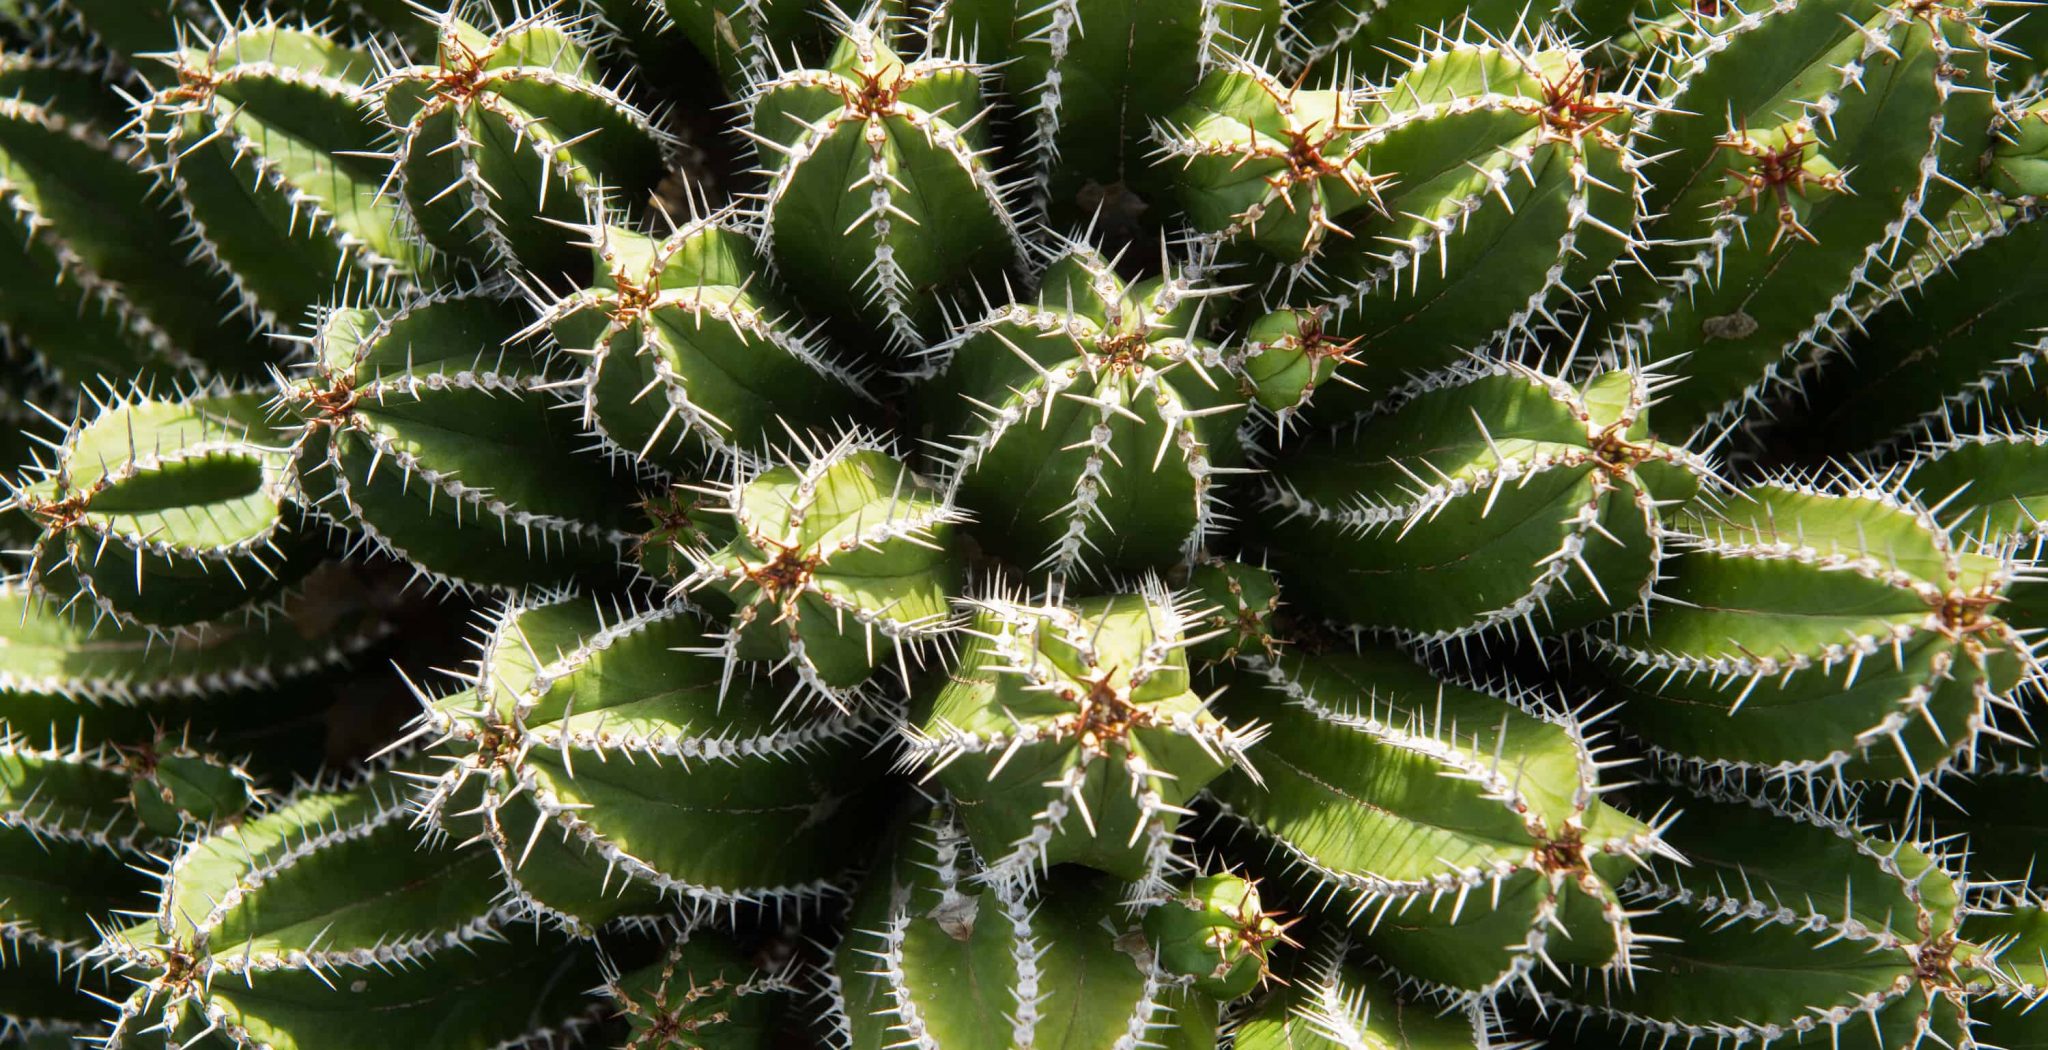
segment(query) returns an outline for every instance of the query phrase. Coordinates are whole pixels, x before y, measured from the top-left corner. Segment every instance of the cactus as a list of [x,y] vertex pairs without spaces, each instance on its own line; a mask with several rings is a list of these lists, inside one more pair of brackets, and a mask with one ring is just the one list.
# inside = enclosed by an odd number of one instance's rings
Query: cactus
[[1642,129],[1660,155],[1641,164],[1643,214],[1661,217],[1644,228],[1648,245],[1630,258],[1604,311],[1615,350],[1655,365],[1688,354],[1677,373],[1687,377],[1663,408],[1664,418],[1681,430],[1709,422],[1725,423],[1746,404],[1784,383],[1794,362],[1849,328],[1848,308],[1858,289],[1886,281],[1886,264],[1943,216],[1989,143],[1991,112],[1988,48],[1978,33],[1976,3],[1891,4],[1868,0],[1762,4],[1753,13],[1719,8],[1672,40],[1655,87],[1658,112]]
[[1197,877],[1145,914],[1144,930],[1161,967],[1171,973],[1191,978],[1194,990],[1220,1001],[1242,998],[1270,977],[1269,954],[1277,944],[1290,943],[1285,924],[1263,908],[1256,884],[1227,873]]
[[1392,183],[1376,193],[1378,207],[1359,210],[1344,239],[1273,274],[1266,296],[1277,306],[1311,304],[1325,310],[1333,334],[1362,340],[1366,349],[1347,386],[1327,389],[1324,410],[1360,411],[1415,376],[1458,364],[1465,352],[1501,346],[1526,333],[1559,326],[1559,317],[1599,294],[1594,281],[1611,261],[1635,254],[1639,192],[1630,131],[1639,103],[1627,95],[1604,91],[1585,57],[1559,40],[1542,36],[1496,43],[1451,42],[1419,56],[1362,111],[1366,163]]
[[[110,1046],[133,1045],[156,1033],[180,1043],[213,1034],[225,1045],[312,1049],[372,1038],[484,1049],[508,1040],[572,1031],[588,1021],[589,1004],[579,994],[596,974],[585,956],[502,929],[511,905],[495,901],[488,854],[418,847],[402,779],[379,772],[343,791],[307,789],[234,829],[192,842],[168,863],[155,911],[140,924],[111,934],[99,951],[140,985],[121,1008]],[[330,987],[354,993],[341,1000],[319,994]],[[504,1010],[500,995],[520,1006]]]
[[[1907,265],[1889,286],[1866,297],[1854,311],[1861,332],[1842,354],[1815,356],[1795,375],[1796,390],[1778,410],[1782,418],[1813,418],[1819,450],[1837,454],[1890,452],[1913,442],[1931,428],[2015,425],[2045,419],[2031,367],[2048,347],[2029,308],[2048,260],[2048,225],[2023,213],[1996,210],[1956,216],[1945,244],[1934,246]],[[1787,428],[1779,426],[1765,431],[1781,435]]]
[[1052,876],[1036,904],[1019,898],[1002,882],[976,883],[976,852],[959,823],[940,810],[899,831],[883,865],[854,906],[850,932],[838,950],[831,988],[842,1039],[855,1050],[910,1044],[949,1050],[1007,1037],[1012,1045],[1064,1050],[1151,1043],[1181,1050],[1211,1050],[1215,1045],[1216,1005],[1199,993],[1176,986],[1144,934],[1121,918],[1113,885],[1101,876],[1066,868]]
[[784,280],[807,291],[819,311],[842,324],[880,331],[889,347],[918,348],[936,340],[948,303],[999,280],[1025,254],[1008,187],[992,165],[981,85],[984,67],[939,52],[907,60],[893,48],[876,14],[843,25],[840,40],[825,68],[792,70],[752,86],[747,99],[749,137],[757,144],[768,184],[761,203],[764,244]]
[[37,587],[64,603],[81,602],[95,615],[122,624],[174,629],[228,616],[270,601],[317,560],[321,552],[298,510],[292,472],[293,449],[268,431],[260,397],[219,389],[181,399],[113,398],[95,403],[93,418],[76,421],[48,465],[13,483],[9,508],[33,516],[43,532],[27,574]]
[[1297,882],[1309,899],[1325,899],[1357,939],[1411,980],[1469,1002],[1558,963],[1628,970],[1640,949],[1615,887],[1632,867],[1668,850],[1656,825],[1639,822],[1601,800],[1599,751],[1579,718],[1546,713],[1535,698],[1503,684],[1477,689],[1440,682],[1396,652],[1362,648],[1357,654],[1248,659],[1242,682],[1226,690],[1217,710],[1227,717],[1259,712],[1269,723],[1267,739],[1254,753],[1259,779],[1242,769],[1223,775],[1211,793],[1226,824],[1263,842],[1279,873]]
[[2038,705],[2048,694],[2048,408],[2034,377],[2047,329],[2042,0],[871,0],[0,0],[0,405],[0,1048],[931,1050],[1581,1050],[1670,1044],[2048,1050],[2048,863]]
[[1221,349],[1201,337],[1204,303],[1218,292],[1183,273],[1128,285],[1115,274],[1111,259],[1078,245],[1048,265],[1035,303],[997,307],[935,350],[938,389],[955,400],[933,411],[948,444],[949,481],[977,523],[977,536],[995,552],[1053,580],[1168,564],[1198,556],[1225,519],[1217,490],[1219,476],[1241,471],[1237,425],[1243,411]]
[[1200,670],[1233,664],[1241,655],[1273,657],[1286,642],[1276,621],[1281,603],[1277,581],[1270,572],[1237,562],[1218,560],[1198,563],[1189,574],[1188,588],[1209,611],[1199,619],[1195,634],[1207,638],[1190,645],[1187,653]]
[[1268,0],[1173,0],[1096,6],[1068,0],[944,0],[934,5],[929,30],[935,40],[957,48],[972,47],[980,61],[997,65],[1004,87],[1021,112],[1033,206],[1061,225],[1107,213],[1106,223],[1121,225],[1125,212],[1162,189],[1163,172],[1146,160],[1148,122],[1180,106],[1206,75],[1237,60],[1269,57],[1288,5]]
[[[1966,889],[1937,856],[1910,842],[1865,835],[1835,817],[1711,797],[1685,800],[1686,816],[1672,840],[1694,863],[1642,875],[1628,888],[1635,901],[1663,905],[1641,920],[1643,930],[1663,939],[1651,954],[1657,961],[1629,982],[1603,983],[1591,977],[1541,997],[1562,1021],[1617,1036],[1648,1031],[1695,1038],[1840,1038],[1845,1046],[1887,1046],[1961,1037],[1969,1028],[1973,1000],[2004,982],[1996,943],[1976,943],[1960,935],[1970,927]],[[1757,969],[1768,958],[1772,974]]]
[[392,172],[407,212],[429,245],[487,271],[512,268],[546,280],[574,270],[585,257],[562,227],[582,222],[612,194],[630,202],[644,201],[662,177],[666,141],[649,117],[602,83],[583,41],[567,24],[537,15],[484,30],[449,13],[441,19],[434,63],[391,70],[375,84],[385,117],[396,137]]
[[1180,864],[1172,849],[1188,799],[1208,781],[1245,760],[1262,731],[1249,719],[1233,726],[1210,715],[1202,698],[1192,692],[1185,650],[1201,638],[1186,632],[1205,613],[1154,584],[1137,593],[1063,604],[1037,604],[1001,595],[973,602],[960,665],[922,706],[921,724],[904,727],[903,767],[926,770],[955,799],[961,824],[985,862],[989,880],[1030,885],[1039,871],[1064,862],[1083,863],[1162,892],[1164,876]]
[[1968,765],[1980,741],[2011,734],[1999,726],[2021,717],[2010,690],[2037,666],[2031,643],[1999,615],[2006,592],[2024,573],[1999,547],[1942,526],[1926,508],[1888,487],[1844,482],[1831,490],[1789,480],[1755,485],[1676,524],[1658,607],[1648,616],[1617,621],[1585,635],[1586,649],[1626,709],[1625,723],[1659,762],[1711,778],[1825,793],[1843,782],[1924,779]]
[[647,468],[690,474],[714,457],[760,458],[770,441],[782,439],[791,427],[808,431],[850,415],[864,395],[859,375],[841,364],[766,300],[767,289],[754,289],[763,270],[726,215],[694,217],[659,241],[620,227],[594,229],[597,274],[595,286],[550,302],[542,318],[566,351],[588,361],[581,378],[584,424],[615,455]]
[[873,441],[851,433],[830,446],[814,448],[805,462],[771,468],[733,487],[726,508],[734,538],[721,547],[685,551],[694,569],[678,588],[733,607],[729,628],[717,645],[729,682],[737,660],[793,666],[802,690],[843,710],[859,699],[876,667],[893,661],[900,683],[912,683],[911,662],[925,663],[926,649],[952,626],[947,596],[958,590],[951,535],[959,515],[942,494]]
[[1602,40],[1619,32],[1637,8],[1645,6],[1628,0],[1571,0],[1533,5],[1505,0],[1480,0],[1476,3],[1454,4],[1436,0],[1376,0],[1364,4],[1341,0],[1316,0],[1299,6],[1284,27],[1280,43],[1289,65],[1298,68],[1348,68],[1368,74],[1377,82],[1414,51],[1426,49],[1446,34],[1465,33],[1505,38],[1530,25],[1549,25],[1572,37],[1589,42]]
[[110,381],[173,379],[186,369],[246,370],[264,360],[251,330],[235,324],[222,328],[216,303],[227,286],[205,269],[162,265],[185,254],[185,232],[145,174],[133,162],[129,145],[110,136],[121,120],[92,68],[82,63],[8,54],[0,67],[0,191],[8,227],[0,324],[34,356],[43,372],[75,383],[103,376]]
[[1388,631],[1443,644],[1480,632],[1525,630],[1532,636],[1566,630],[1646,605],[1665,538],[1663,506],[1691,499],[1715,474],[1702,457],[1654,438],[1648,408],[1657,387],[1638,371],[1610,371],[1578,387],[1525,368],[1494,365],[1441,374],[1381,407],[1379,416],[1291,453],[1266,485],[1260,520],[1296,600],[1347,627]]
[[[517,314],[492,296],[433,296],[400,309],[338,308],[327,312],[310,343],[314,359],[305,379],[287,383],[277,401],[301,423],[299,481],[315,508],[359,534],[359,541],[408,561],[427,579],[453,587],[557,587],[578,572],[601,573],[617,565],[629,537],[617,512],[624,487],[596,457],[581,455],[571,408],[552,389],[563,381],[529,350],[505,345],[520,326]],[[523,477],[491,468],[513,448],[527,472]]]
[[1447,1013],[1398,995],[1389,985],[1365,973],[1354,958],[1351,942],[1339,939],[1318,947],[1314,958],[1295,970],[1287,985],[1256,1002],[1234,1028],[1235,1046],[1248,1050],[1350,1050],[1361,1047],[1405,1047],[1453,1050],[1494,1045],[1501,1032],[1500,1022],[1491,1010],[1481,1005]]
[[[849,849],[874,803],[872,763],[863,760],[891,711],[880,705],[788,725],[774,720],[782,685],[766,679],[731,683],[719,664],[674,653],[711,645],[693,610],[677,605],[610,615],[589,601],[507,606],[492,624],[469,689],[427,703],[413,735],[435,738],[442,769],[421,805],[423,818],[449,838],[487,842],[483,855],[513,906],[584,936],[614,918],[778,904],[795,911],[838,892]],[[773,850],[755,850],[765,833],[781,837]]]
[[376,68],[370,56],[315,32],[259,23],[177,51],[163,58],[163,86],[142,103],[131,127],[147,151],[151,170],[170,186],[206,261],[229,280],[237,307],[272,332],[287,331],[335,296],[337,286],[362,295],[382,295],[434,283],[427,249],[405,235],[395,199],[381,191],[387,176],[377,159],[378,133],[363,93]]
[[1366,126],[1354,111],[1353,95],[1341,88],[1306,90],[1287,86],[1255,65],[1245,63],[1208,74],[1185,105],[1153,131],[1163,158],[1179,162],[1175,190],[1204,244],[1215,249],[1246,245],[1287,264],[1315,255],[1333,239],[1353,236],[1337,221],[1358,208],[1381,207],[1378,182],[1363,166]]

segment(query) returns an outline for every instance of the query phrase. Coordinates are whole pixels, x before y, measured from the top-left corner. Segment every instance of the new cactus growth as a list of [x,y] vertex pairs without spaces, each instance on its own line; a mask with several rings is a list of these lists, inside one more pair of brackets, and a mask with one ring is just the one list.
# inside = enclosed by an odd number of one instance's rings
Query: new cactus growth
[[1145,915],[1145,932],[1164,970],[1193,979],[1192,986],[1203,994],[1222,1001],[1242,998],[1270,976],[1267,957],[1274,946],[1287,941],[1286,924],[1263,909],[1256,884],[1231,874],[1197,876]]
[[1199,671],[1232,664],[1239,656],[1274,656],[1285,643],[1276,620],[1282,602],[1275,577],[1264,569],[1221,559],[1201,562],[1190,571],[1188,588],[1208,611],[1197,618],[1194,632],[1202,639],[1189,646],[1189,655]]
[[543,0],[0,0],[0,339],[0,1050],[1218,1050],[1806,1050],[2048,1050],[2048,789],[2037,708],[2048,695],[2048,485],[2046,0]]
[[799,990],[789,974],[758,972],[740,958],[737,950],[708,936],[687,935],[667,951],[664,958],[630,973],[608,975],[603,988],[632,1029],[623,1050],[667,1050],[681,1046],[698,1050],[764,1050],[772,1046],[780,1018],[787,1012],[789,996]]

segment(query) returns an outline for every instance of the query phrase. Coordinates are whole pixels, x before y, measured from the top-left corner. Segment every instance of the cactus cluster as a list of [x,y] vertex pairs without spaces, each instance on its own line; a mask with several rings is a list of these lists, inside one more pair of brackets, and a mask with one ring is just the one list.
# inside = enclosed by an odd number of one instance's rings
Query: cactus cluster
[[858,8],[785,0],[0,0],[0,640],[0,1048],[574,1050],[1467,1050],[1804,1045],[1866,1050],[2028,1050],[2048,1037],[2048,761],[2037,716],[2048,685],[2048,21],[2044,0],[875,0]]

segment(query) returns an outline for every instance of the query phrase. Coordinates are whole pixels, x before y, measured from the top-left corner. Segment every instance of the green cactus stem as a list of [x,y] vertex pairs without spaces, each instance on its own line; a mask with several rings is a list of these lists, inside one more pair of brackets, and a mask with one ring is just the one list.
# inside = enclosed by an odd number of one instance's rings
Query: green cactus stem
[[30,57],[12,52],[0,57],[0,213],[7,227],[0,256],[0,327],[27,352],[39,372],[75,384],[103,377],[110,381],[168,379],[187,369],[247,372],[265,360],[265,350],[247,324],[223,318],[219,302],[228,286],[203,268],[165,264],[189,255],[186,232],[149,177],[132,163],[130,144],[109,137],[120,118],[117,97],[101,81],[96,70],[81,62]]
[[1076,861],[1140,884],[1143,894],[1165,896],[1164,877],[1183,863],[1174,852],[1179,824],[1192,795],[1225,770],[1249,762],[1248,751],[1263,735],[1252,716],[1232,724],[1210,715],[1204,699],[1192,691],[1185,649],[1205,639],[1194,634],[1207,611],[1153,583],[1139,593],[1065,603],[1035,603],[1000,594],[972,602],[961,663],[923,704],[917,723],[904,729],[903,768],[920,770],[947,790],[992,879],[1029,886],[1043,869]]
[[1331,334],[1364,340],[1350,386],[1325,388],[1323,411],[1361,412],[1409,379],[1462,362],[1470,352],[1508,349],[1520,337],[1565,327],[1561,316],[1585,309],[1605,268],[1638,248],[1638,158],[1629,142],[1641,103],[1628,95],[1603,90],[1585,55],[1549,35],[1482,43],[1450,41],[1422,54],[1359,115],[1371,131],[1362,138],[1373,172],[1393,180],[1377,192],[1379,208],[1358,209],[1344,225],[1350,237],[1326,241],[1323,251],[1279,270],[1265,285],[1266,306],[1321,306]]
[[1481,36],[1508,40],[1534,26],[1547,26],[1585,44],[1601,41],[1622,31],[1633,13],[1643,5],[1635,0],[1554,0],[1533,4],[1511,0],[1477,0],[1463,3],[1444,0],[1311,0],[1291,10],[1278,41],[1290,73],[1340,68],[1378,82],[1390,78],[1411,55],[1428,50],[1446,36]]
[[278,595],[316,562],[322,550],[305,525],[292,472],[294,451],[269,427],[259,396],[212,388],[182,399],[107,396],[74,423],[49,464],[13,483],[8,508],[32,515],[43,531],[27,576],[38,590],[66,608],[76,601],[94,615],[124,626],[180,629],[240,612],[268,612]]
[[905,59],[892,48],[876,10],[840,26],[840,42],[823,68],[788,71],[754,85],[745,101],[749,136],[756,145],[768,183],[761,200],[763,244],[783,281],[804,291],[816,310],[854,332],[879,332],[894,350],[922,348],[940,337],[949,303],[958,304],[978,287],[993,290],[1026,253],[1009,188],[991,162],[993,146],[984,120],[991,110],[981,93],[985,67],[940,53]]
[[1867,296],[1854,310],[1860,333],[1839,353],[1813,355],[1792,378],[1796,388],[1776,411],[1785,422],[1762,428],[1767,440],[1788,440],[1789,422],[1798,418],[1820,451],[1838,455],[1892,452],[1932,431],[2048,421],[2032,366],[2048,352],[2031,307],[2048,288],[2048,222],[2006,209],[1977,209],[1948,223],[1948,235],[1900,268],[1888,286]]
[[2023,749],[1999,748],[1979,758],[1968,776],[1944,779],[1940,792],[1915,792],[1905,785],[1875,785],[1861,796],[1858,817],[1886,820],[1886,826],[1922,841],[1955,841],[1959,850],[1967,847],[1971,877],[1981,884],[2028,890],[2048,889],[2048,864],[2041,845],[2048,840],[2048,822],[2041,819],[2048,809],[2048,767]]
[[94,997],[120,994],[106,975],[90,964],[90,952],[99,939],[97,923],[109,921],[114,912],[146,906],[150,881],[141,868],[147,851],[157,845],[123,798],[128,782],[116,761],[97,749],[34,746],[0,722],[0,1039],[9,1045],[56,1046],[74,1038],[101,1036],[107,1010]]
[[487,272],[509,268],[547,281],[578,270],[589,258],[566,229],[604,212],[609,195],[638,209],[665,174],[668,141],[650,117],[605,83],[591,56],[590,46],[571,24],[547,15],[532,15],[479,29],[450,11],[439,18],[435,61],[391,70],[373,86],[394,136],[392,175],[409,216],[429,245]]
[[1198,598],[1200,604],[1212,610],[1194,627],[1195,634],[1213,637],[1189,647],[1189,657],[1201,669],[1233,663],[1239,656],[1256,655],[1275,657],[1285,643],[1275,622],[1282,602],[1277,581],[1270,571],[1239,562],[1216,559],[1198,563],[1189,574],[1187,589]]
[[548,303],[537,328],[550,327],[564,349],[586,361],[580,384],[585,424],[614,455],[649,469],[699,475],[707,459],[759,460],[791,431],[813,432],[852,416],[865,395],[861,375],[843,365],[787,311],[774,304],[759,262],[729,213],[691,217],[662,239],[609,225],[591,229],[598,269],[593,286]]
[[1750,402],[1784,385],[1800,358],[1835,343],[1850,328],[1848,309],[1864,287],[1884,285],[1890,260],[1934,227],[1988,148],[1992,114],[1987,52],[1977,25],[1978,4],[1824,0],[1768,3],[1742,15],[1703,19],[1668,45],[1651,118],[1641,132],[1658,156],[1640,164],[1647,243],[1617,270],[1617,291],[1604,299],[1614,352],[1655,365],[1688,354],[1672,371],[1686,378],[1660,411],[1676,431],[1727,420]]
[[1243,472],[1237,429],[1245,409],[1224,352],[1202,336],[1205,303],[1222,291],[1183,271],[1128,286],[1115,272],[1113,259],[1074,244],[1047,268],[1035,302],[996,307],[934,350],[936,417],[951,484],[976,523],[975,534],[990,550],[1053,581],[1192,561],[1228,519],[1217,492],[1222,476]]
[[258,25],[170,53],[150,76],[165,83],[139,106],[131,129],[147,150],[152,172],[170,186],[206,260],[232,284],[239,308],[274,333],[289,331],[343,289],[355,295],[378,296],[433,283],[427,249],[409,237],[395,198],[382,192],[387,173],[364,90],[376,71],[371,57],[315,32]]
[[1631,982],[1577,974],[1566,990],[1541,992],[1541,1003],[1567,1026],[1580,1026],[1594,1038],[1670,1034],[1675,1038],[1730,1040],[1820,1039],[1855,1048],[1897,1047],[1964,1038],[1974,996],[2000,981],[1993,952],[1958,935],[1968,911],[1961,883],[1940,858],[1912,843],[1863,834],[1839,818],[1718,797],[1687,800],[1671,841],[1692,861],[1641,874],[1626,888],[1632,901],[1652,911],[1638,920],[1640,931],[1657,939]]
[[1270,979],[1269,955],[1280,943],[1298,947],[1286,931],[1291,924],[1264,909],[1255,883],[1229,873],[1197,876],[1144,914],[1144,930],[1162,969],[1191,979],[1193,989],[1220,1002],[1242,998]]
[[1366,168],[1367,126],[1356,109],[1355,93],[1342,86],[1305,90],[1247,63],[1231,63],[1205,77],[1185,104],[1152,129],[1159,146],[1156,161],[1175,169],[1175,191],[1197,232],[1196,244],[1243,259],[1256,252],[1288,264],[1317,254],[1332,238],[1347,239],[1353,235],[1338,221],[1355,209],[1383,207],[1379,191],[1386,178],[1373,176]]
[[1450,1012],[1400,995],[1390,983],[1372,975],[1355,958],[1352,943],[1340,938],[1318,947],[1311,958],[1289,975],[1287,985],[1273,988],[1240,1018],[1234,1028],[1234,1047],[1246,1050],[1472,1050],[1496,1045],[1505,1035],[1491,1003],[1477,1003]]
[[677,654],[711,645],[694,612],[681,604],[608,613],[591,601],[571,599],[548,604],[510,605],[492,622],[469,689],[428,703],[413,735],[436,738],[444,769],[421,805],[426,821],[458,840],[481,838],[507,898],[522,909],[584,936],[617,917],[724,911],[743,905],[780,908],[794,914],[838,893],[878,800],[869,788],[880,771],[868,753],[897,709],[880,704],[793,721],[775,717],[784,683],[764,676],[726,686],[719,664]]
[[1152,0],[1142,3],[1092,4],[1074,0],[941,0],[931,6],[930,31],[935,39],[989,62],[1018,109],[1032,205],[1061,227],[1098,218],[1107,228],[1125,227],[1170,188],[1169,174],[1146,160],[1152,149],[1149,123],[1183,104],[1211,72],[1269,58],[1288,6],[1275,0]]
[[1826,794],[1845,782],[1879,780],[1922,782],[1955,768],[1967,769],[1978,745],[2007,735],[2019,709],[2009,692],[2038,666],[2031,643],[2004,620],[1999,609],[2008,590],[2026,572],[2001,549],[1947,528],[1890,483],[1845,481],[1827,488],[1790,479],[1757,485],[1675,521],[1653,611],[1588,632],[1584,643],[1612,698],[1623,702],[1626,726],[1661,764],[1686,773],[1755,786]]
[[420,299],[401,308],[338,308],[326,311],[310,342],[312,361],[305,378],[286,382],[277,401],[300,428],[302,485],[318,510],[357,533],[359,544],[402,558],[436,587],[513,589],[560,586],[578,572],[600,574],[615,569],[632,539],[617,508],[632,489],[599,458],[582,452],[587,442],[575,431],[573,407],[555,392],[562,380],[527,346],[506,344],[520,328],[519,316],[506,301],[487,295],[456,294]]
[[795,45],[816,36],[817,20],[813,6],[800,0],[628,0],[649,8],[659,29],[679,31],[701,55],[710,61],[730,93],[741,94],[749,84],[766,81],[776,74],[779,62],[799,53]]
[[912,663],[920,667],[954,624],[948,596],[960,588],[953,529],[962,516],[942,491],[908,469],[882,442],[851,432],[834,443],[806,448],[803,455],[732,484],[720,509],[734,538],[720,547],[694,547],[684,552],[692,570],[675,591],[693,594],[719,610],[731,607],[729,626],[712,651],[724,662],[723,679],[730,682],[742,661],[791,668],[805,697],[798,704],[820,700],[843,710],[877,691],[867,685],[877,668],[892,663],[903,689],[913,683]]
[[1275,874],[1295,882],[1309,900],[1320,900],[1373,954],[1410,979],[1463,1003],[1484,998],[1545,968],[1568,963],[1621,973],[1636,967],[1642,948],[1615,888],[1630,870],[1672,850],[1661,839],[1664,822],[1638,822],[1602,800],[1601,770],[1628,760],[1606,760],[1579,717],[1546,711],[1541,698],[1503,683],[1477,688],[1437,679],[1398,652],[1369,648],[1351,654],[1245,659],[1241,680],[1216,703],[1220,716],[1242,718],[1256,712],[1271,723],[1268,735],[1254,754],[1263,783],[1239,769],[1222,776],[1210,790],[1225,824],[1270,847]]
[[1525,631],[1533,637],[1581,626],[1647,603],[1663,546],[1665,508],[1690,498],[1715,476],[1704,457],[1654,438],[1648,408],[1658,383],[1636,370],[1608,372],[1579,387],[1520,366],[1476,364],[1418,382],[1407,397],[1391,399],[1374,418],[1290,452],[1266,483],[1261,518],[1274,566],[1291,581],[1295,602],[1350,629],[1388,631],[1443,645],[1483,632]]
[[1283,444],[1298,424],[1318,389],[1329,383],[1356,385],[1350,374],[1363,367],[1358,351],[1363,337],[1337,338],[1327,327],[1328,310],[1314,307],[1305,309],[1284,308],[1264,314],[1247,326],[1236,367],[1249,387],[1254,405],[1270,417],[1277,444]]
[[330,608],[304,592],[288,595],[275,613],[262,619],[195,624],[169,639],[144,627],[123,627],[109,620],[95,624],[89,610],[65,612],[18,581],[0,582],[0,717],[7,716],[13,697],[44,697],[74,711],[97,705],[151,706],[166,702],[211,699],[266,688],[341,666],[390,634],[390,621],[374,603],[346,598]]
[[849,931],[837,951],[829,981],[840,1038],[853,1050],[875,1050],[906,1045],[941,1050],[1001,1045],[1059,1050],[1156,1045],[1178,1050],[1213,1050],[1217,1033],[1217,1006],[1199,993],[1180,987],[1121,909],[1116,883],[1100,875],[1068,867],[1051,874],[1034,900],[999,881],[980,880],[968,833],[941,808],[899,832],[855,903]]
[[2011,106],[2004,111],[1997,142],[1989,158],[1986,173],[1988,188],[2008,198],[2034,199],[2048,197],[2048,98],[2035,97],[2027,104]]

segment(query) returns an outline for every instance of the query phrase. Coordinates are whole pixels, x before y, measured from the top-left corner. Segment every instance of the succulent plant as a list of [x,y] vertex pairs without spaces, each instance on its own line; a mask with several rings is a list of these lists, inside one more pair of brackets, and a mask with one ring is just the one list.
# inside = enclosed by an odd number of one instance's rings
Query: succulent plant
[[1259,521],[1294,600],[1347,628],[1386,631],[1445,644],[1475,633],[1522,630],[1533,636],[1566,630],[1646,605],[1667,534],[1666,508],[1690,500],[1716,476],[1699,454],[1656,440],[1649,408],[1657,389],[1650,378],[1632,369],[1605,372],[1578,386],[1523,367],[1491,364],[1444,372],[1383,404],[1372,418],[1294,449],[1266,481]]
[[581,223],[612,194],[643,201],[664,175],[666,141],[650,118],[604,84],[585,43],[571,27],[546,16],[523,17],[488,29],[470,25],[451,11],[441,17],[433,62],[390,70],[373,86],[395,137],[392,174],[408,215],[427,244],[488,271],[508,269],[546,279],[576,268],[588,259],[564,227]]
[[0,0],[0,437],[0,1050],[518,1050],[1610,1050],[1622,1046],[2048,1049],[2048,783],[2037,712],[2048,695],[2048,404],[2035,377],[2048,344],[2048,11],[2040,0],[869,0]]

